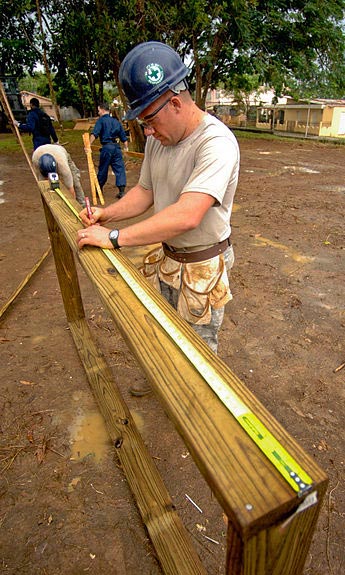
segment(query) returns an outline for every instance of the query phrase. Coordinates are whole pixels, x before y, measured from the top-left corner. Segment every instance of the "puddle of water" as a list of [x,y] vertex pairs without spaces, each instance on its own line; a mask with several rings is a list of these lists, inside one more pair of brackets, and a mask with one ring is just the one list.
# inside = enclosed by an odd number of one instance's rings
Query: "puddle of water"
[[89,411],[78,415],[75,421],[70,428],[71,460],[79,461],[88,456],[93,456],[96,462],[100,462],[105,456],[111,444],[109,436],[107,432],[103,418],[99,412]]
[[328,192],[345,193],[345,186],[339,185],[318,185],[317,188],[318,189],[322,191]]
[[260,245],[268,245],[275,248],[280,250],[286,252],[287,256],[297,262],[306,264],[312,262],[316,258],[312,257],[303,255],[285,245],[266,238],[260,237],[255,238],[255,242]]
[[287,170],[291,170],[295,172],[307,173],[314,174],[319,174],[320,172],[304,166],[284,166],[284,169]]

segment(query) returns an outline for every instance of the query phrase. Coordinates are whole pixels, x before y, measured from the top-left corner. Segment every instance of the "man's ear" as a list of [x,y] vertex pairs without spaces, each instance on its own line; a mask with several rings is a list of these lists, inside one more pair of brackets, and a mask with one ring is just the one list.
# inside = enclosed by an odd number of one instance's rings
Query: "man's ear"
[[177,109],[181,109],[182,105],[182,103],[180,99],[176,94],[174,97],[173,95],[170,101],[173,106],[173,107]]

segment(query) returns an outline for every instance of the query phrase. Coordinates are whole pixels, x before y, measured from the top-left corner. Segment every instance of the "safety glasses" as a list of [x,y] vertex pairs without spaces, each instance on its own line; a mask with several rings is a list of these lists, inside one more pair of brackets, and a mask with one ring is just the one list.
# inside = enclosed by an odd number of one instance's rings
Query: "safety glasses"
[[171,95],[167,100],[163,101],[163,103],[155,110],[152,113],[145,116],[141,119],[137,118],[137,120],[142,127],[145,128],[153,128],[152,121],[161,110],[171,101],[172,97]]

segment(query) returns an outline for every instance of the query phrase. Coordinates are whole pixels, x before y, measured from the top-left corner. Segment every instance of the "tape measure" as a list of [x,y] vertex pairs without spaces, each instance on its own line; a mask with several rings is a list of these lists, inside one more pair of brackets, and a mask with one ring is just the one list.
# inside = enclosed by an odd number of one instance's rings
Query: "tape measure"
[[[113,250],[101,249],[129,287],[164,330],[169,335],[237,421],[263,453],[267,457],[298,495],[302,496],[312,488],[313,482],[311,478],[285,449],[257,417],[250,411],[248,407],[206,360],[203,356],[169,318],[125,267],[116,257]],[[55,190],[80,220],[79,215],[61,191],[57,189]]]

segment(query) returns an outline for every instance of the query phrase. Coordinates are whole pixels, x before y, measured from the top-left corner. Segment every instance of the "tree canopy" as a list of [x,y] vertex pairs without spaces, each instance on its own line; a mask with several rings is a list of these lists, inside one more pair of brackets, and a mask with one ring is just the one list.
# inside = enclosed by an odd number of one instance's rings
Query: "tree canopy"
[[126,0],[0,0],[1,37],[0,42],[0,75],[11,74],[19,78],[32,73],[36,62],[44,64],[44,54],[53,75],[60,105],[78,104],[82,114],[90,113],[104,97],[104,82],[112,80],[116,83],[119,96],[124,99],[118,81],[119,66],[126,53],[139,42],[153,40],[166,42],[176,49],[191,69],[190,81],[197,102],[201,107],[205,106],[207,90],[221,85],[230,91],[248,84],[248,78],[256,78],[257,82],[272,87],[278,96],[288,90],[297,97],[328,97],[343,98],[345,91],[344,56],[344,0],[207,0]]

